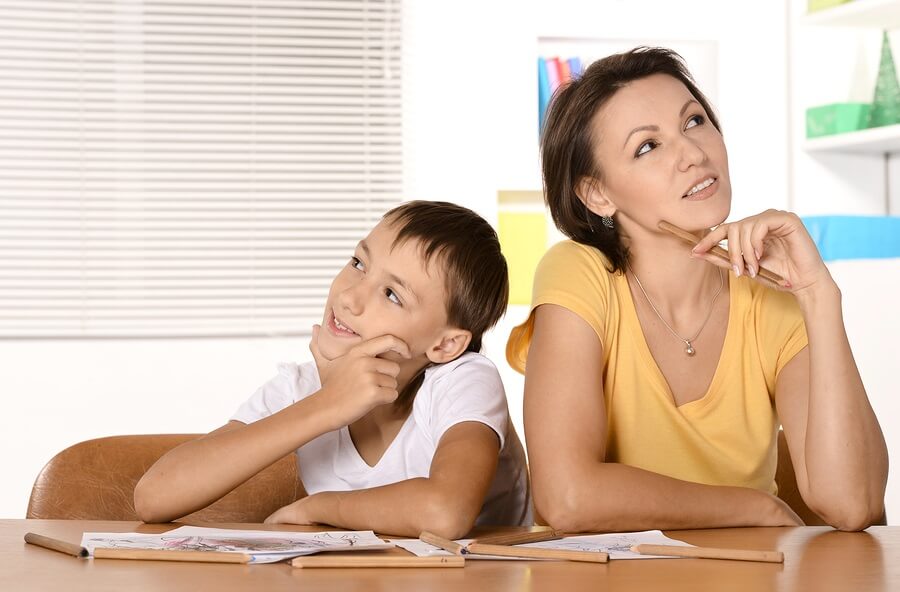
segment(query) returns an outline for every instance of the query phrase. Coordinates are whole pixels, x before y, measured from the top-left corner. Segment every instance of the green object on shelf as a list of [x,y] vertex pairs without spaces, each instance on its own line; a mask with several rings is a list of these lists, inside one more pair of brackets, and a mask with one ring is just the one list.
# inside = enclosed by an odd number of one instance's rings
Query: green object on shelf
[[812,138],[849,132],[865,129],[869,125],[870,103],[836,103],[808,108],[806,112],[806,138]]
[[808,0],[807,7],[808,14],[810,13],[824,9],[830,8],[835,6],[849,2],[851,0]]
[[898,84],[893,57],[887,31],[883,35],[880,64],[877,79],[872,107],[870,111],[869,127],[878,127],[900,123],[900,88]]

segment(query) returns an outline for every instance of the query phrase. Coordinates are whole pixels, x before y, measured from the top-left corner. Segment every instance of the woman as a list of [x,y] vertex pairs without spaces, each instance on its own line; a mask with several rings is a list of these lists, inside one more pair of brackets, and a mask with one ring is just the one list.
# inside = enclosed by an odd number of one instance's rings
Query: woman
[[[527,322],[513,330],[507,349],[509,362],[525,374],[525,426],[536,509],[553,527],[571,531],[611,531],[803,524],[794,512],[775,495],[776,439],[779,421],[783,427],[803,500],[829,524],[842,530],[863,530],[882,515],[887,472],[886,446],[851,353],[841,315],[841,294],[797,215],[772,210],[732,223],[723,223],[730,211],[731,191],[726,150],[715,114],[676,53],[660,48],[639,48],[594,62],[581,77],[560,91],[550,108],[542,141],[545,195],[556,225],[573,240],[557,244],[546,254],[537,271],[532,312]],[[692,250],[657,227],[662,219],[705,237]],[[731,261],[727,264],[710,255],[710,248],[727,238]],[[778,287],[757,276],[761,265],[786,278]]]

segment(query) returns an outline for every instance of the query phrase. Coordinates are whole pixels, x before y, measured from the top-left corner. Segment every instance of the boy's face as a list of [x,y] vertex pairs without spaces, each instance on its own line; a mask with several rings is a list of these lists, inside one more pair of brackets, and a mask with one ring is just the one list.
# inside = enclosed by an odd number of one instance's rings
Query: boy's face
[[[322,325],[318,338],[318,348],[324,357],[331,359],[344,355],[353,347],[372,338],[390,334],[404,341],[409,347],[413,362],[420,364],[428,362],[422,357],[439,342],[448,328],[445,299],[444,273],[437,256],[426,265],[421,253],[419,240],[411,239],[393,247],[397,231],[383,219],[357,246],[352,257],[333,280],[324,312]],[[389,351],[383,357],[406,363],[400,356]]]

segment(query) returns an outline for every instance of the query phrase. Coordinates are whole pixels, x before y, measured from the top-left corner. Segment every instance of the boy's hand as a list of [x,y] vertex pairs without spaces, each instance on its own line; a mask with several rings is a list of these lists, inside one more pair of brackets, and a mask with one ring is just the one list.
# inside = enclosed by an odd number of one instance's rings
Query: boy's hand
[[310,349],[316,363],[322,385],[320,393],[327,392],[333,430],[348,425],[363,416],[376,406],[393,402],[399,396],[397,377],[400,371],[399,363],[378,357],[392,351],[409,360],[411,355],[405,342],[392,335],[384,335],[359,343],[344,355],[330,360],[323,356],[318,347],[318,335],[320,327],[314,326]]

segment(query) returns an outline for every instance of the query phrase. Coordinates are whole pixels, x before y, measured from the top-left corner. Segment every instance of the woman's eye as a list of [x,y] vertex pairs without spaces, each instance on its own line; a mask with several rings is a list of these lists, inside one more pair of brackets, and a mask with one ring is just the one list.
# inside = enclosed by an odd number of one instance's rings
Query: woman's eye
[[686,129],[705,123],[705,117],[701,115],[693,115],[688,121],[686,125]]
[[354,268],[358,270],[363,271],[364,267],[360,259],[354,256],[350,258],[350,265]]
[[392,302],[399,305],[403,305],[400,300],[396,293],[392,290],[388,288],[385,292],[386,297]]
[[657,143],[653,141],[649,141],[642,144],[638,149],[635,154],[636,157],[639,157],[647,153],[656,147]]

